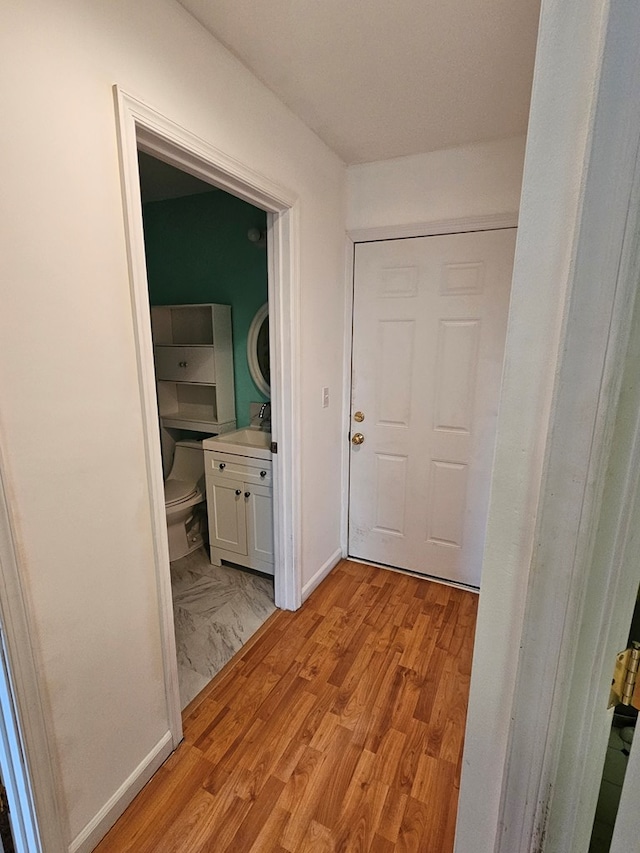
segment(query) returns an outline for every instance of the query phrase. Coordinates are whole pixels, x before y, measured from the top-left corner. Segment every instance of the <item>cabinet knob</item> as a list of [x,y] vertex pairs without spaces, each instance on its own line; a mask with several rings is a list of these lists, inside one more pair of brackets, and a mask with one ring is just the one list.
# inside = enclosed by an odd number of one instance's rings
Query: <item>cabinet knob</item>
[[260,472],[260,477],[262,478],[266,477],[267,473],[267,471],[264,471],[264,470]]
[[226,466],[226,464],[222,462],[218,464],[219,470],[224,470],[224,469]]
[[236,489],[235,492],[236,495],[239,496],[241,495],[242,491],[241,489]]
[[187,368],[188,366],[188,362],[186,361],[180,361],[179,363],[179,367],[183,368]]
[[244,493],[244,497],[247,498],[249,498],[251,493],[247,491],[247,492]]

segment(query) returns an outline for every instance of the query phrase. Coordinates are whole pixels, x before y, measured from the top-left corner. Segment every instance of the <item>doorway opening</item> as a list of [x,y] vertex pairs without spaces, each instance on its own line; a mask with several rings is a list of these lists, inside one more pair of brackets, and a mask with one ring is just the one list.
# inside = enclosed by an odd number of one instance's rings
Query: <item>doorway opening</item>
[[[169,564],[169,552],[155,374],[138,159],[139,151],[261,210],[266,217],[266,235],[259,234],[258,241],[266,238],[268,261],[269,347],[271,375],[274,379],[271,397],[273,520],[274,599],[277,607],[296,610],[301,600],[299,568],[300,485],[298,445],[298,344],[296,335],[298,306],[297,251],[298,240],[296,199],[293,194],[211,146],[146,105],[115,87],[129,261],[133,319],[136,335],[139,385],[147,462],[149,499],[153,526],[167,704],[174,747],[181,741],[182,729]],[[203,402],[189,391],[182,399],[189,406]]]
[[[272,507],[270,389],[267,243],[267,216],[265,211],[142,152],[138,152],[140,185],[166,503],[171,581],[180,699],[183,710],[275,610]],[[234,465],[226,465],[232,441],[241,442],[232,458],[236,468],[268,470],[255,489],[245,486]],[[221,467],[211,464],[219,438],[224,437]],[[253,544],[249,535],[257,530],[265,541]],[[237,552],[224,553],[218,549],[237,544]],[[256,512],[261,513],[258,525],[250,524]],[[257,544],[264,551],[256,558]]]

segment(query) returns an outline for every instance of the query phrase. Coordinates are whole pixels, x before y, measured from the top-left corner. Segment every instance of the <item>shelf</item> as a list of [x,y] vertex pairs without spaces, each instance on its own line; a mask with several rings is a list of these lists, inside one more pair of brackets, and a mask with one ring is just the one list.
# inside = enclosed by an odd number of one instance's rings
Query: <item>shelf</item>
[[183,429],[212,434],[220,434],[234,430],[236,426],[236,421],[220,422],[203,419],[199,419],[177,414],[173,415],[161,416],[160,420],[163,427],[168,428]]
[[218,422],[218,414],[216,394],[216,386],[210,385],[202,385],[162,381],[158,381],[158,392],[159,412],[162,417],[174,417],[213,422]]
[[235,428],[235,414],[232,335],[231,330],[231,311],[229,305],[207,304],[151,306],[151,319],[159,414],[163,425],[211,433],[217,433]]
[[180,306],[153,306],[151,311],[153,340],[156,345],[212,345],[214,341],[214,334],[212,310],[211,305],[184,305]]

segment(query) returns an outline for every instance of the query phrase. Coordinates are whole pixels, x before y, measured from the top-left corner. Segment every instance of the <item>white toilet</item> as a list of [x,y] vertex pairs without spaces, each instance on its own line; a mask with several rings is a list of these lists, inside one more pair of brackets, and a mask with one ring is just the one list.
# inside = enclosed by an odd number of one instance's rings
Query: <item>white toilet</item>
[[204,477],[204,453],[201,441],[193,440],[176,441],[173,461],[170,472],[164,483],[170,561],[176,560],[195,550],[203,544],[203,535],[206,523],[206,515]]

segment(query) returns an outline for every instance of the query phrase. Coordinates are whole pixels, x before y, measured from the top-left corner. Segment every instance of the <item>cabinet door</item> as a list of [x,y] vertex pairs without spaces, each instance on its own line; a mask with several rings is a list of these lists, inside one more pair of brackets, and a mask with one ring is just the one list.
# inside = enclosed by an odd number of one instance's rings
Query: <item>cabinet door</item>
[[210,543],[211,547],[215,547],[239,554],[247,555],[247,545],[246,506],[250,499],[244,497],[245,489],[242,483],[219,477],[206,477],[206,488]]
[[164,346],[160,345],[154,347],[154,353],[156,376],[158,380],[167,380],[180,382],[203,383],[211,384],[216,382],[214,355],[213,347],[177,346]]
[[259,485],[248,485],[247,490],[250,495],[246,503],[248,547],[247,554],[253,559],[268,562],[273,562],[273,527],[272,488]]

